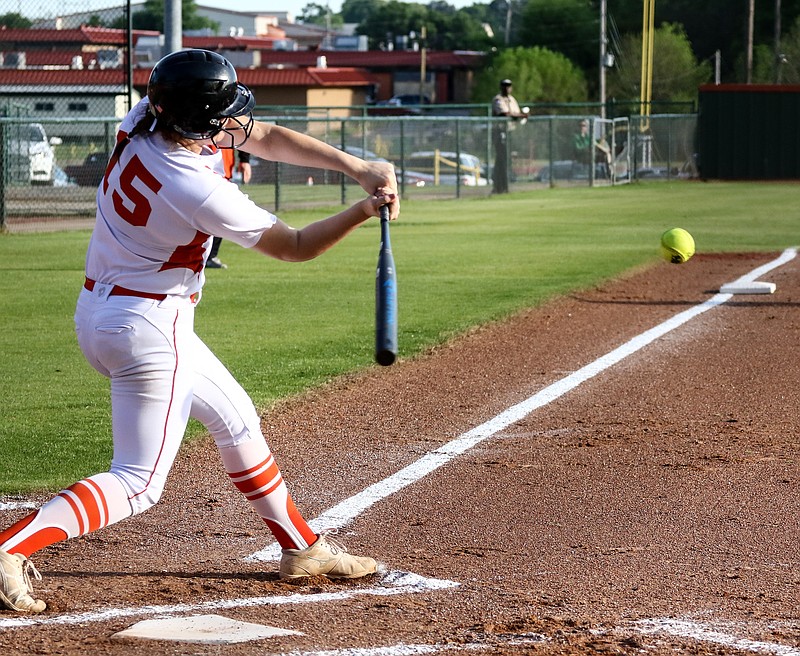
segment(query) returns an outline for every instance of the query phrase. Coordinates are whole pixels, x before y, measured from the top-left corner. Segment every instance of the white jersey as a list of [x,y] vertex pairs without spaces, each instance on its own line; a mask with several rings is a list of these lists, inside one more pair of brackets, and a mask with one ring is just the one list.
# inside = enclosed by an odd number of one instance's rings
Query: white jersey
[[[259,207],[222,175],[221,153],[208,148],[198,155],[166,139],[157,132],[134,136],[121,151],[117,161],[111,162],[98,190],[96,222],[87,253],[86,276],[91,280],[149,293],[187,296],[199,292],[204,282],[204,265],[214,235],[250,248],[254,246],[265,231],[278,220],[273,214]],[[147,99],[143,99],[122,122],[118,136],[119,144],[147,112]]]

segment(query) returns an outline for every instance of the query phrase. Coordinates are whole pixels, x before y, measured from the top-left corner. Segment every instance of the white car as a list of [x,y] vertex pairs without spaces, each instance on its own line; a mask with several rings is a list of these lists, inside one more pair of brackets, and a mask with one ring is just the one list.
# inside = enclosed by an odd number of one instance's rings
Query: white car
[[[429,184],[454,185],[458,182],[464,186],[486,186],[488,182],[486,176],[482,174],[481,163],[477,156],[467,153],[460,153],[445,151],[422,151],[413,153],[404,160],[408,169],[424,174],[430,178]],[[460,179],[456,176],[460,175]]]
[[55,168],[56,158],[52,146],[62,143],[61,139],[56,137],[49,139],[42,124],[36,123],[9,126],[7,130],[11,172],[11,181],[27,184],[34,184],[53,185],[55,176]]

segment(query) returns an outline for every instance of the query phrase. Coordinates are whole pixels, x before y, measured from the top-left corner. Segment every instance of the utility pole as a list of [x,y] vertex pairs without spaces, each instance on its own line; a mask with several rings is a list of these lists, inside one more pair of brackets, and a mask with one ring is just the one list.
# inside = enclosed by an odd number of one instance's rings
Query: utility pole
[[753,55],[754,25],[755,0],[748,0],[747,40],[746,55],[746,84],[752,84]]
[[505,42],[505,46],[509,46],[510,42],[510,38],[512,15],[512,0],[506,0],[505,32],[504,37]]
[[127,63],[126,67],[127,101],[127,108],[129,112],[133,107],[133,91],[134,49],[132,31],[133,33],[131,0],[126,0],[126,12],[125,16],[126,22],[126,31]]
[[182,5],[181,0],[165,0],[164,15],[164,34],[165,38],[164,55],[181,50],[182,48]]
[[606,74],[607,52],[607,0],[601,0],[600,5],[600,34],[599,45],[600,49],[599,54],[599,92],[600,110],[601,118],[606,119]]
[[425,96],[426,68],[426,40],[427,32],[426,27],[423,23],[420,30],[420,38],[419,42],[420,50],[420,68],[419,91],[419,102],[421,106],[424,102],[423,100]]
[[781,69],[783,62],[784,56],[781,51],[781,0],[775,0],[774,27],[774,49],[775,83],[780,85],[781,77]]

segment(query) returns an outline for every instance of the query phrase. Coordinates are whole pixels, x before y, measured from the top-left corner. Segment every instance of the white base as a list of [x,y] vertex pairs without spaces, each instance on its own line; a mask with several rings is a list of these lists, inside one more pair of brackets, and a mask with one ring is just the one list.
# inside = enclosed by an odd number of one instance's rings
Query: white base
[[135,638],[209,644],[230,644],[258,640],[271,637],[293,635],[303,635],[298,632],[264,625],[242,622],[216,615],[196,615],[187,617],[172,617],[141,621],[124,630],[113,635],[114,638]]
[[765,282],[733,282],[721,286],[720,293],[741,294],[770,294],[775,292],[777,286],[773,283]]

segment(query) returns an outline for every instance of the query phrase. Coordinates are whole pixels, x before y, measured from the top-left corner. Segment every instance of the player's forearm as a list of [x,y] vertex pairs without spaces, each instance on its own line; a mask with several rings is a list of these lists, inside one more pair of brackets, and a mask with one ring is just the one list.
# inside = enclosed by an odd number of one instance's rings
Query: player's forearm
[[[250,137],[241,149],[265,159],[284,162],[290,164],[338,171],[355,180],[369,194],[397,194],[397,181],[393,165],[388,162],[367,161],[351,155],[312,137],[279,126],[256,122]],[[396,219],[399,212],[399,203],[393,202],[391,209],[391,219]]]
[[374,214],[366,202],[357,204],[335,215],[308,225],[300,229],[291,228],[280,222],[265,232],[254,248],[266,255],[288,262],[301,262],[313,259],[332,247]]
[[311,259],[325,252],[373,215],[365,210],[366,204],[357,204],[335,215],[308,225],[300,230],[298,236],[298,255],[304,260]]
[[360,159],[310,136],[280,126],[255,122],[252,133],[241,149],[261,158],[290,164],[338,171],[354,179],[363,173],[365,163]]

